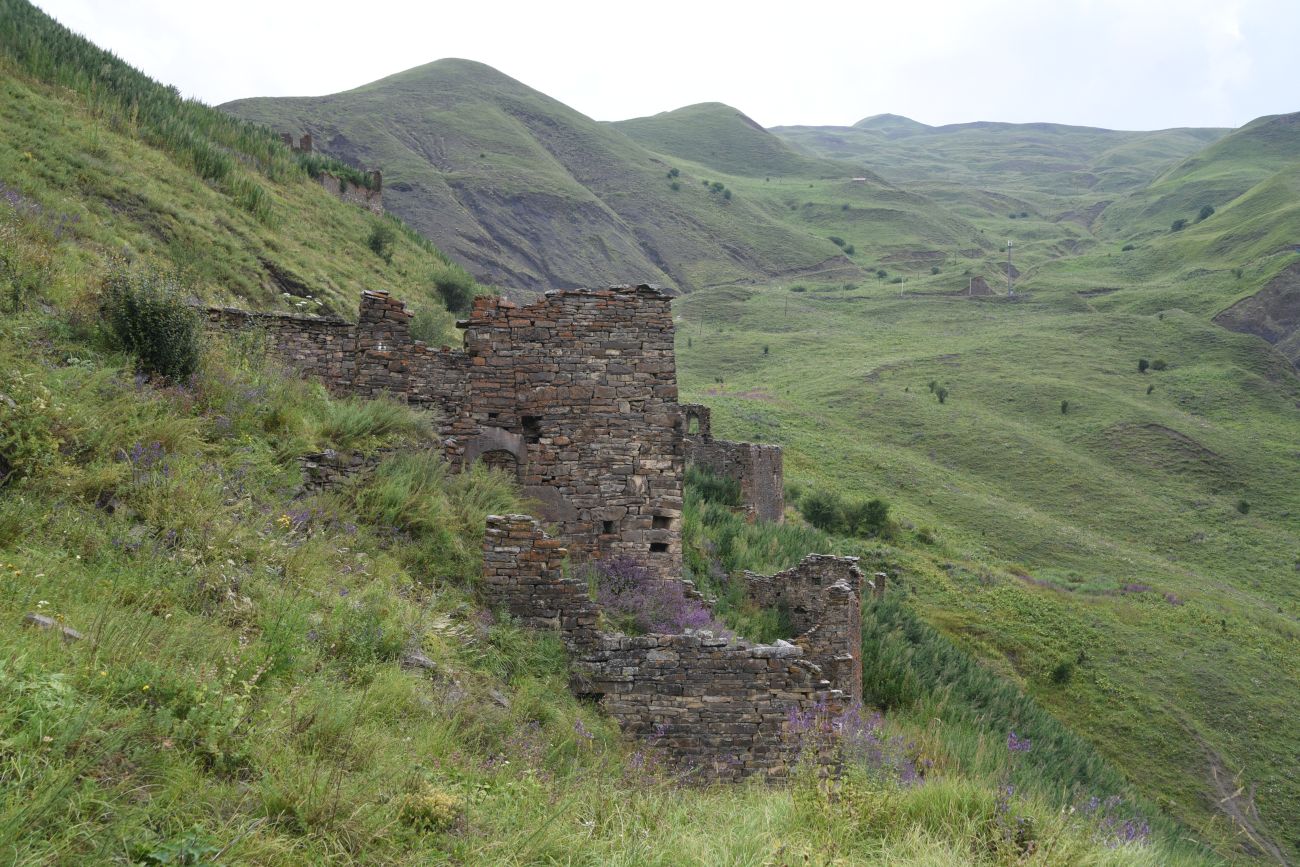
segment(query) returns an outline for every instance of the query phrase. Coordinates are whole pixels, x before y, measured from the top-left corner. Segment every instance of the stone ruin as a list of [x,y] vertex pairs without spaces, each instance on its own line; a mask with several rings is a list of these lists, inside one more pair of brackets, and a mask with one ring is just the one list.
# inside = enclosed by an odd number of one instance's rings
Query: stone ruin
[[[662,580],[681,581],[683,478],[688,459],[738,481],[748,515],[780,521],[784,509],[781,448],[713,439],[707,407],[678,404],[670,298],[651,286],[555,291],[523,306],[499,297],[478,297],[464,321],[464,350],[431,347],[410,338],[410,312],[384,292],[363,292],[358,322],[217,308],[206,311],[210,324],[220,329],[262,328],[271,351],[339,394],[393,397],[430,413],[438,447],[455,470],[479,461],[512,474],[554,532],[552,539],[531,516],[490,517],[484,543],[485,600],[531,626],[558,630],[572,654],[576,691],[593,698],[634,737],[665,730],[672,756],[712,777],[785,776],[800,750],[786,723],[791,716],[861,700],[860,612],[863,577],[854,559],[812,555],[794,568],[770,577],[745,576],[754,599],[785,611],[795,635],[792,642],[764,645],[706,634],[628,636],[600,630],[600,612],[585,583],[564,576],[564,564],[629,555]],[[308,490],[321,489],[375,465],[366,456],[325,454],[303,457]]]
[[[410,337],[410,311],[384,292],[363,292],[358,321],[213,308],[206,313],[213,326],[228,329],[258,327],[265,332],[269,350],[337,393],[373,397],[386,394],[430,413],[444,455],[457,470],[479,460],[514,474],[541,517],[557,526],[557,536],[577,561],[628,554],[664,576],[681,575],[681,526],[684,467],[689,458],[739,481],[748,514],[780,521],[782,509],[781,447],[725,442],[711,437],[707,407],[678,405],[670,298],[649,285],[598,290],[558,290],[522,307],[499,297],[479,297],[463,322],[464,350],[434,349]],[[697,434],[687,435],[688,418],[698,427]]]
[[[484,594],[491,605],[504,609],[528,627],[558,631],[571,655],[574,692],[595,701],[630,736],[663,743],[676,764],[694,770],[701,779],[738,779],[757,774],[771,780],[786,779],[807,746],[799,732],[791,730],[791,719],[820,713],[832,716],[862,699],[861,596],[863,577],[855,558],[811,555],[795,567],[770,577],[746,576],[752,585],[769,594],[763,604],[783,604],[796,628],[808,627],[792,643],[760,644],[707,632],[630,636],[600,629],[600,611],[585,582],[564,575],[567,552],[558,540],[547,537],[536,520],[527,515],[489,516],[484,542]],[[821,766],[834,765],[834,756],[815,752],[811,759]]]
[[783,453],[779,446],[715,440],[711,433],[711,413],[708,407],[700,404],[683,404],[682,408],[686,426],[686,463],[706,468],[716,475],[734,479],[739,483],[742,504],[750,517],[773,522],[782,522],[784,513]]
[[[343,201],[356,205],[381,216],[384,212],[382,197],[382,175],[379,169],[366,172],[368,183],[363,186],[352,184],[330,172],[322,172],[317,179],[325,189]],[[280,131],[279,136],[282,143],[295,153],[310,154],[314,152],[313,139],[310,133],[304,133],[296,143],[291,133]]]

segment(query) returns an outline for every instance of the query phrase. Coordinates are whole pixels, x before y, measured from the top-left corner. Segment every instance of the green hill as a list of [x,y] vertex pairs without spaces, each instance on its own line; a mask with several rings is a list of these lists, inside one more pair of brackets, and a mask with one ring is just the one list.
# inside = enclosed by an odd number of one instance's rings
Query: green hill
[[791,175],[837,179],[870,174],[865,168],[835,161],[810,157],[798,152],[738,110],[720,103],[703,103],[648,117],[616,122],[611,125],[650,150],[682,159],[728,174],[746,176]]
[[688,172],[679,179],[667,177],[672,163],[646,150],[614,128],[596,122],[485,65],[463,60],[441,60],[341,94],[319,98],[238,100],[221,108],[276,130],[309,131],[323,150],[358,165],[383,167],[387,181],[385,196],[389,207],[488,282],[533,290],[621,282],[660,282],[685,290],[723,282],[829,270],[851,275],[857,270],[831,243],[793,228],[747,197],[725,197]]
[[[351,316],[361,289],[389,289],[437,317],[436,331],[449,336],[452,322],[435,289],[441,283],[473,287],[468,275],[422,238],[394,221],[376,217],[327,193],[310,175],[328,169],[348,177],[350,169],[321,159],[300,161],[274,136],[180,97],[87,43],[70,41],[49,18],[7,8],[0,24],[4,47],[0,102],[0,184],[14,212],[40,221],[79,264],[72,274],[13,291],[51,298],[102,275],[109,258],[177,273],[194,296],[207,301]],[[13,239],[6,267],[19,269],[24,256]]]
[[1140,190],[1115,203],[1101,215],[1101,227],[1111,237],[1130,238],[1168,230],[1175,219],[1194,221],[1203,207],[1221,208],[1273,174],[1300,162],[1300,113],[1260,118],[1181,161]]

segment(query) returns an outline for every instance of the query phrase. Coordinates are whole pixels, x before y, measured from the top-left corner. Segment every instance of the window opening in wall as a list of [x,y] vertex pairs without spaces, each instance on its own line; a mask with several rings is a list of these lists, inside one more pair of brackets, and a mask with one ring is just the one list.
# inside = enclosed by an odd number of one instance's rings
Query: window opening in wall
[[659,530],[667,530],[671,528],[672,519],[666,516],[656,515],[652,519],[652,529]]
[[699,418],[694,415],[688,416],[687,427],[687,435],[698,435],[699,433],[700,425]]
[[541,418],[537,416],[522,416],[521,423],[524,439],[529,443],[536,443],[540,441],[541,435]]
[[668,550],[668,544],[661,542],[652,542],[649,547],[651,553],[666,553]]
[[611,520],[604,520],[601,522],[602,526],[602,533],[606,535],[614,534],[615,530],[615,521]]
[[499,412],[488,412],[488,420],[496,420],[499,416]]

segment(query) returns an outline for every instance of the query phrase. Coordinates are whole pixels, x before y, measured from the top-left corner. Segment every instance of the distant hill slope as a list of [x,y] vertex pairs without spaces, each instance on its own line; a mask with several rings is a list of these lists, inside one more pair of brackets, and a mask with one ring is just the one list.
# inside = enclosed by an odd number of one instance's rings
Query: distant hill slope
[[239,100],[221,107],[230,114],[280,130],[311,133],[321,149],[355,164],[382,167],[386,176],[385,204],[465,264],[482,280],[532,290],[631,281],[660,282],[685,290],[713,284],[835,269],[852,275],[856,269],[832,244],[791,226],[747,197],[724,197],[690,177],[668,179],[669,164],[612,127],[597,122],[487,66],[466,60],[446,59],[403,72],[348,92],[317,98],[266,98]]
[[1176,219],[1195,220],[1203,206],[1221,208],[1277,172],[1300,163],[1300,112],[1259,118],[1187,157],[1161,174],[1148,185],[1108,208],[1099,220],[1104,231],[1115,236],[1167,230]]
[[761,126],[737,109],[720,103],[702,103],[651,116],[616,122],[610,125],[651,150],[694,162],[729,174],[747,176],[796,175],[829,178],[872,175],[860,161],[854,164],[805,155]]
[[879,115],[860,121],[852,127],[796,126],[774,128],[771,132],[818,155],[834,159],[865,160],[886,179],[895,183],[942,180],[983,188],[1065,195],[1123,192],[1150,181],[1176,161],[1186,157],[1223,135],[1227,130],[1176,129],[1147,132],[1133,132],[1046,123],[1021,124],[980,122],[931,127],[896,115]]

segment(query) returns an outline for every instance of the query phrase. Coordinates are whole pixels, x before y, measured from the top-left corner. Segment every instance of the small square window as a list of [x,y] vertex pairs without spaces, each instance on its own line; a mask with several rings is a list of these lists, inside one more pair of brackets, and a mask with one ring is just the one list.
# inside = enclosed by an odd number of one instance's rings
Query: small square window
[[666,530],[671,528],[672,521],[671,517],[656,515],[652,519],[652,528],[656,530]]
[[652,542],[649,547],[651,553],[668,553],[668,543],[659,542]]
[[602,533],[606,535],[612,535],[615,531],[615,521],[611,520],[604,520],[600,523],[602,524]]

